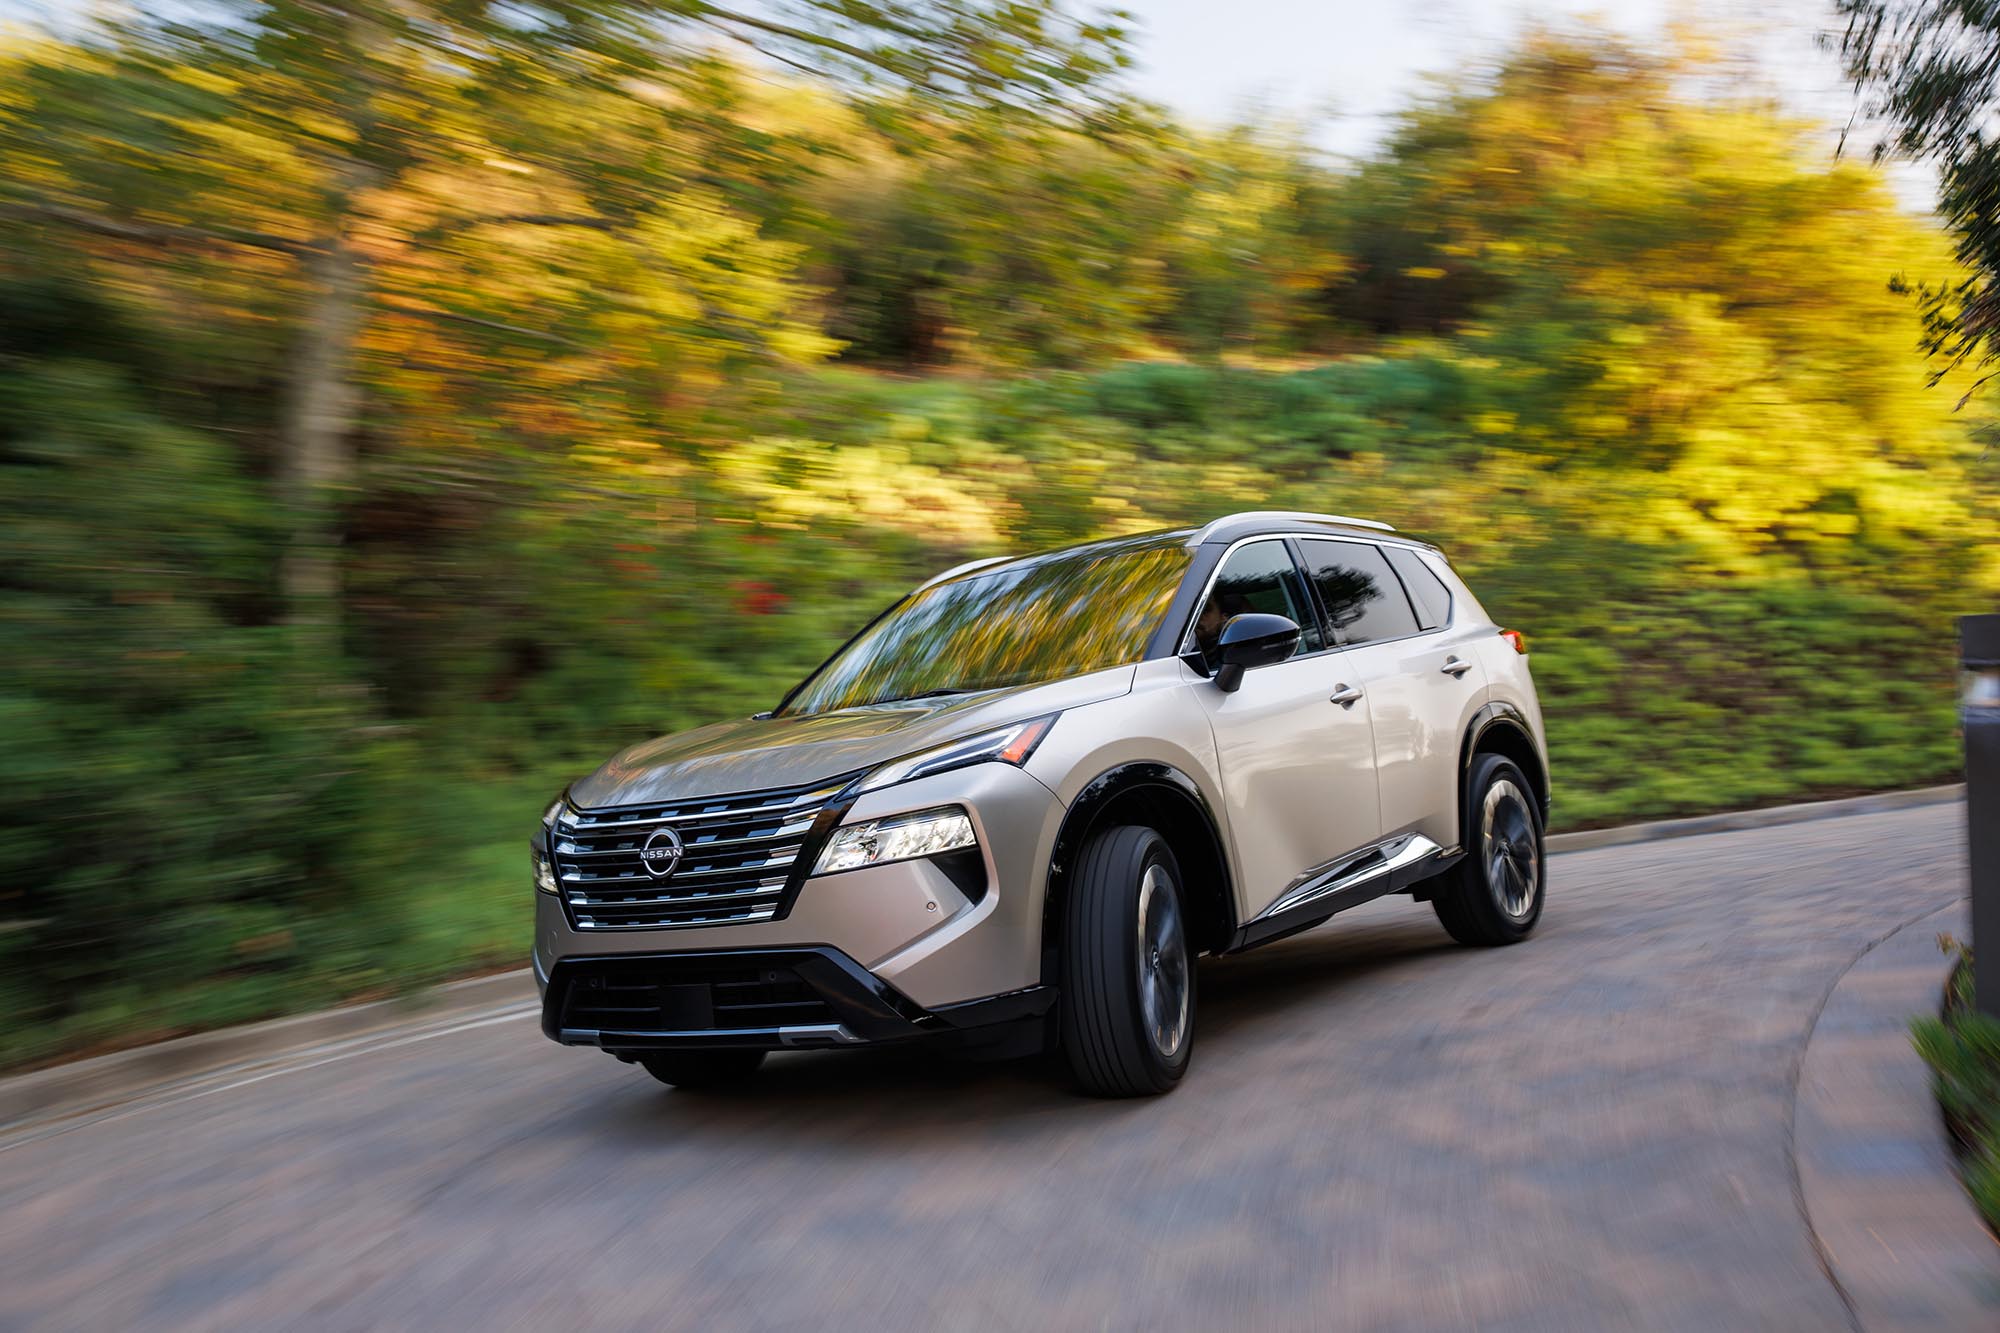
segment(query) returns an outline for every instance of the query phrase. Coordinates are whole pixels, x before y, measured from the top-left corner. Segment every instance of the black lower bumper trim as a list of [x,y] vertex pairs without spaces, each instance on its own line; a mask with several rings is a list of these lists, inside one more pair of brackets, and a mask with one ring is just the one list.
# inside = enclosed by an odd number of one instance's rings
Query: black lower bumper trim
[[927,1010],[838,950],[825,945],[794,948],[613,955],[561,959],[551,969],[544,995],[542,1024],[545,1035],[563,1044],[595,1046],[617,1052],[722,1046],[779,1049],[875,1044],[954,1034],[1035,1017],[1053,1005],[1054,992],[1044,986]]
[[1056,996],[1056,988],[1038,985],[999,995],[936,1007],[931,1013],[954,1028],[972,1028],[1040,1016],[1052,1009]]

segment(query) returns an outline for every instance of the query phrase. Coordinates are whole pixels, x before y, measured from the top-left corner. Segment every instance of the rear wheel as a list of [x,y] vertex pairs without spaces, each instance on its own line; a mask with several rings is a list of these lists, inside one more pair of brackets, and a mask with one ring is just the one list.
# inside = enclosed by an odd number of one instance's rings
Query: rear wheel
[[642,1057],[639,1062],[653,1077],[663,1083],[684,1088],[712,1087],[740,1081],[749,1077],[761,1066],[766,1054],[763,1050],[722,1048],[716,1049],[659,1052]]
[[1464,857],[1442,877],[1432,904],[1443,927],[1459,943],[1478,946],[1510,945],[1526,938],[1540,917],[1544,898],[1544,852],[1540,815],[1527,779],[1513,762],[1496,754],[1476,755],[1464,793],[1463,831]]
[[1188,936],[1177,864],[1165,841],[1152,828],[1120,825],[1097,833],[1082,847],[1067,910],[1059,1032],[1069,1068],[1083,1091],[1102,1096],[1149,1096],[1170,1090],[1184,1074],[1191,1054],[1196,1000],[1194,958]]

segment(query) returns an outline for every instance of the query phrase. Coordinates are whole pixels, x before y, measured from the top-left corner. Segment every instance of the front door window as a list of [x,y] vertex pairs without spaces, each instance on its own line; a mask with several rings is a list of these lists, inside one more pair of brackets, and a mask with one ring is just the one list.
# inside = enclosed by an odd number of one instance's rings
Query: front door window
[[1211,672],[1217,667],[1216,648],[1222,627],[1235,616],[1252,612],[1285,616],[1302,628],[1295,655],[1317,651],[1323,646],[1321,633],[1297,570],[1283,541],[1275,539],[1249,543],[1228,554],[1192,626],[1193,647],[1201,653],[1204,663]]

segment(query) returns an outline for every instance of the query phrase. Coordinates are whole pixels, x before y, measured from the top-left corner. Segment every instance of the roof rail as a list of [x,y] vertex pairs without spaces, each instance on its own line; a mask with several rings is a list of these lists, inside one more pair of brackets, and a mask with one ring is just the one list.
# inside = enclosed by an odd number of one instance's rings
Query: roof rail
[[926,589],[972,571],[1005,562],[1015,558],[1011,556],[996,556],[969,561],[950,568],[919,585],[919,590]]
[[1338,515],[1292,511],[1254,511],[1229,515],[1214,520],[1201,529],[1194,540],[1196,544],[1206,540],[1214,530],[1226,524],[1240,523],[1246,520],[1267,521],[1307,521],[1391,532],[1396,531],[1392,525],[1374,520]]

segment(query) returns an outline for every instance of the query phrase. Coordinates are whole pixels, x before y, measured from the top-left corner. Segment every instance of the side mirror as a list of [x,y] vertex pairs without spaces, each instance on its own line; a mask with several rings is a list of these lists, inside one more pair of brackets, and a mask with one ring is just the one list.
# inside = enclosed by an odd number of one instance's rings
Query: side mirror
[[1289,618],[1273,614],[1250,613],[1234,616],[1225,623],[1218,638],[1217,654],[1221,663],[1214,677],[1215,685],[1225,693],[1237,691],[1246,670],[1285,661],[1294,654],[1301,632],[1300,627]]

